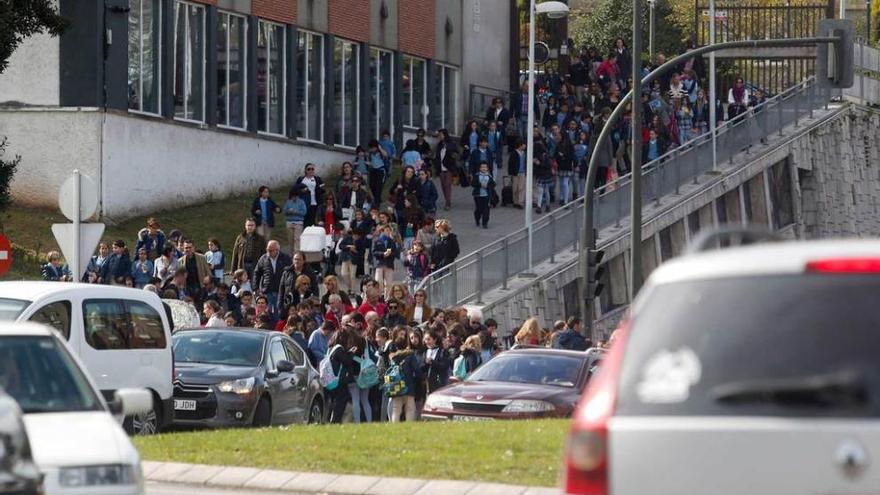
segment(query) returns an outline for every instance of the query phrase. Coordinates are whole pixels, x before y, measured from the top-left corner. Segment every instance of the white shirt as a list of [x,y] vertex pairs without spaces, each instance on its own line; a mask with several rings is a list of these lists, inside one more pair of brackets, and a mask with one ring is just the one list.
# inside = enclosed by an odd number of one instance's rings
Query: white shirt
[[434,347],[436,348],[431,348],[427,349],[426,354],[426,359],[430,359],[431,361],[435,360],[437,355],[439,351],[439,347]]
[[413,320],[422,323],[423,313],[423,307],[419,305],[418,305],[414,307]]
[[444,164],[447,149],[446,146],[445,146],[440,149],[440,157],[441,171],[447,171],[447,169]]
[[302,182],[308,189],[310,193],[311,199],[310,203],[313,207],[317,205],[316,196],[316,192],[317,182],[315,178],[307,176],[303,178]]
[[220,318],[219,314],[213,314],[208,320],[206,324],[206,328],[219,327],[226,327],[224,320]]
[[270,262],[274,273],[275,270],[276,272],[277,255],[275,258],[269,257]]

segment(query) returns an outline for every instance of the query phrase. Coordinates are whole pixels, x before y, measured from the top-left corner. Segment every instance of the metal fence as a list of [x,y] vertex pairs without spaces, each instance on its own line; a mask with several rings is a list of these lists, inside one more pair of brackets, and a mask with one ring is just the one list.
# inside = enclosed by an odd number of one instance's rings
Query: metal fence
[[[484,293],[498,287],[506,288],[509,278],[527,271],[528,229],[522,228],[501,239],[458,259],[452,264],[424,279],[420,287],[426,288],[431,305],[443,307],[470,302],[480,302]],[[719,127],[716,138],[717,158],[719,163],[729,160],[742,151],[750,152],[750,148],[767,136],[812,115],[815,110],[827,105],[832,95],[830,90],[818,87],[813,78],[787,90]],[[644,165],[643,184],[643,204],[659,200],[662,196],[679,192],[680,187],[712,169],[712,141],[710,133],[706,133]],[[557,254],[569,248],[575,248],[580,236],[583,214],[583,196],[569,204],[539,218],[534,221],[533,261],[535,265],[554,258]],[[602,187],[594,198],[593,212],[597,229],[620,224],[630,214],[630,178],[628,174]]]
[[880,50],[871,47],[862,43],[857,43],[854,47],[854,64],[856,68],[854,80],[854,85],[850,88],[843,90],[843,96],[853,99],[863,104],[880,105]]
[[508,107],[510,104],[510,92],[502,90],[471,84],[469,88],[468,120],[475,120],[481,123],[485,118],[494,98],[502,98]]

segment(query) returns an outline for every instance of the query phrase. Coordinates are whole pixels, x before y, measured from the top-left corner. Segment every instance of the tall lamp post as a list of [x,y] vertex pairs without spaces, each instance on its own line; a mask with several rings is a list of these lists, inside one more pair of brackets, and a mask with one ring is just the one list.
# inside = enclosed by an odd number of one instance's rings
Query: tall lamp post
[[649,37],[648,41],[649,47],[649,63],[653,63],[654,59],[655,43],[655,16],[656,0],[647,0],[649,8]]
[[528,233],[528,253],[527,258],[528,273],[533,273],[533,188],[534,129],[535,111],[534,105],[535,97],[535,65],[534,60],[536,27],[535,22],[536,14],[543,14],[552,19],[564,18],[569,13],[569,8],[565,3],[558,1],[547,1],[537,4],[534,0],[530,0],[528,60],[528,105],[526,137],[527,141],[525,200],[524,199],[525,221]]

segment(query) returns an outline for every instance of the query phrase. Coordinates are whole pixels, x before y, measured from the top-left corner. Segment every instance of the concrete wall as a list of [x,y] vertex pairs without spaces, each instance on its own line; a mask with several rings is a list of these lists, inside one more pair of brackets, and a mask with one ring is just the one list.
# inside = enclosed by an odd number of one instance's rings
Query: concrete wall
[[60,51],[59,38],[50,36],[46,34],[40,34],[26,39],[13,53],[9,59],[7,68],[0,76],[0,103],[11,102],[16,102],[28,105],[35,105],[58,106],[60,97],[59,84]]
[[504,91],[510,90],[509,78],[511,49],[510,48],[510,35],[501,36],[501,34],[510,32],[510,2],[506,0],[471,0],[465,3],[462,13],[462,42],[463,46],[462,63],[462,82],[465,96],[467,95],[470,83]]
[[[370,44],[393,50],[398,50],[398,0],[370,0]],[[383,6],[383,4],[387,14],[387,18],[383,18],[381,14]]]
[[186,125],[172,124],[150,119],[108,113],[106,123],[103,127],[103,214],[115,220],[161,209],[203,202],[210,199],[254,191],[262,184],[278,187],[292,182],[301,175],[306,162],[315,162],[320,176],[336,171],[340,165],[350,155],[320,147],[269,140],[231,132],[207,131]]
[[[436,44],[435,48],[434,59],[440,62],[444,62],[461,67],[462,59],[463,26],[462,21],[463,0],[436,0],[435,29]],[[447,34],[447,19],[453,28],[451,34]],[[463,3],[470,4],[472,0]]]
[[298,9],[297,23],[299,27],[321,32],[328,32],[328,0],[300,0],[297,5]]
[[20,155],[22,159],[12,185],[12,195],[15,202],[45,207],[57,207],[58,190],[63,182],[76,168],[99,183],[101,179],[101,113],[95,109],[78,111],[63,109],[21,109],[3,111],[0,115],[0,136],[8,136],[7,158]]

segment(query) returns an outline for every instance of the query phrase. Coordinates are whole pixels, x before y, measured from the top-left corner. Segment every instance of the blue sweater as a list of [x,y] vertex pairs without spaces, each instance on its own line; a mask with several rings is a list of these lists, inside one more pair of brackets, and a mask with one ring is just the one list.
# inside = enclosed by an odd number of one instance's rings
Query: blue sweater
[[302,198],[297,197],[293,199],[288,199],[284,206],[284,214],[287,222],[298,223],[302,224],[304,222],[304,218],[307,213],[307,206],[305,202]]

